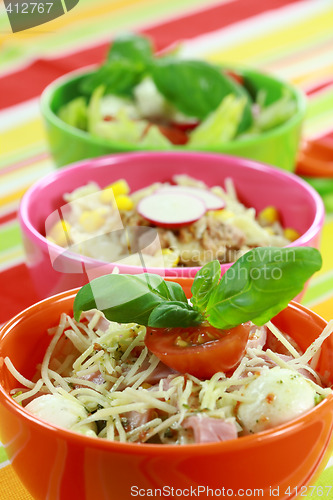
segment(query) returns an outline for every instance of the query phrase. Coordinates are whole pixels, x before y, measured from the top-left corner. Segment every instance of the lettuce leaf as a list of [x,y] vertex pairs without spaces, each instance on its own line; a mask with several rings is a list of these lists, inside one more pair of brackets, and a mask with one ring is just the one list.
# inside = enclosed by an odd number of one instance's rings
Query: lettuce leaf
[[65,105],[60,108],[58,114],[59,118],[69,125],[77,128],[83,130],[87,130],[87,105],[85,97],[77,97]]
[[[297,105],[291,93],[288,89],[285,89],[280,99],[265,107],[260,106],[260,110],[256,117],[254,121],[254,128],[256,128],[260,131],[264,131],[272,129],[280,125],[290,119],[297,110]],[[261,99],[259,92],[258,98]]]
[[189,146],[201,146],[218,145],[222,143],[228,142],[235,138],[240,123],[242,119],[246,101],[245,97],[236,97],[233,93],[224,98],[216,110],[211,113],[204,121],[190,133]]

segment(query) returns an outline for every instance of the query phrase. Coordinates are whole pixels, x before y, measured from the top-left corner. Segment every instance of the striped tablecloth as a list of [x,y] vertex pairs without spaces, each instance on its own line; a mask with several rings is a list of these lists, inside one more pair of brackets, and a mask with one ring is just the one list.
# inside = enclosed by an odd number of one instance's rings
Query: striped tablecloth
[[[313,138],[333,132],[333,0],[98,0],[80,0],[79,4],[67,14],[39,27],[13,34],[3,4],[0,0],[0,297],[0,324],[36,300],[26,267],[17,218],[17,211],[21,196],[34,181],[55,168],[49,154],[39,110],[39,96],[44,87],[55,78],[79,67],[103,61],[109,42],[116,33],[132,30],[148,34],[154,40],[156,49],[160,50],[178,40],[183,40],[183,51],[189,56],[199,56],[215,61],[250,65],[275,74],[294,83],[308,94],[308,109],[304,132],[304,138]],[[327,216],[322,240],[323,268],[312,280],[304,302],[325,318],[330,319],[333,315],[333,218]],[[7,500],[27,500],[32,498],[20,483],[7,459],[4,448],[0,448],[0,498]],[[324,486],[333,485],[333,463],[332,460],[316,484]],[[320,494],[321,489],[313,489],[312,498],[332,498]]]

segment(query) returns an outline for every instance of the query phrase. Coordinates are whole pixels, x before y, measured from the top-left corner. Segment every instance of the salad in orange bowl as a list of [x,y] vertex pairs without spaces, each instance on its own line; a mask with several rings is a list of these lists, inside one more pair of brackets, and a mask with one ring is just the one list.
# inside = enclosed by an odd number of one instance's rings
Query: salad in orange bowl
[[[288,302],[302,287],[305,280],[321,266],[320,253],[313,248],[259,248],[250,252],[237,261],[220,280],[219,264],[211,261],[193,279],[183,279],[184,289],[178,283],[149,273],[134,276],[112,274],[98,278],[82,288],[48,298],[23,312],[6,325],[1,332],[0,354],[2,361],[0,385],[0,408],[1,438],[20,477],[36,500],[57,494],[64,500],[75,497],[92,499],[97,497],[129,499],[134,496],[176,495],[221,496],[223,491],[238,499],[247,491],[260,491],[261,498],[291,498],[312,482],[328,460],[333,419],[332,374],[332,326],[299,304]],[[16,348],[26,337],[28,330],[30,334],[24,350]]]

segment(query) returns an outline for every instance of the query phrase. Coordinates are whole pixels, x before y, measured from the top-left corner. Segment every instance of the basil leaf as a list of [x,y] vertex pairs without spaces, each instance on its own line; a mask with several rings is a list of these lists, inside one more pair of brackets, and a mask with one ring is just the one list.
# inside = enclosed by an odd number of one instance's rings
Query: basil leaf
[[165,281],[166,288],[168,289],[168,299],[172,301],[179,301],[188,304],[188,301],[184,291],[183,290],[180,284],[175,282],[169,281]]
[[149,38],[129,33],[118,36],[114,39],[107,56],[107,60],[110,61],[117,59],[125,59],[133,63],[141,65],[142,67],[146,67],[153,55],[152,45]]
[[187,303],[186,295],[179,292],[180,285],[174,283],[175,286],[171,285],[163,280],[161,276],[148,273],[137,275],[113,274],[103,276],[92,281],[81,288],[76,296],[74,303],[74,319],[79,320],[81,312],[96,308],[102,311],[108,320],[123,323],[128,323],[135,322],[144,325],[148,325],[148,319],[152,311],[156,306],[165,301],[173,301],[177,297]]
[[83,78],[79,86],[79,91],[85,95],[89,96],[93,93],[95,89],[101,85],[105,86],[105,93],[110,94],[114,94],[122,96],[131,96],[133,88],[141,81],[143,74],[143,69],[141,65],[125,60],[112,60],[101,66],[98,70]]
[[150,314],[148,322],[148,326],[159,328],[186,327],[198,325],[203,321],[203,316],[189,305],[182,302],[172,301],[174,302],[164,302],[157,306]]
[[[167,57],[156,60],[152,68],[152,76],[155,84],[159,91],[176,107],[186,115],[201,119],[205,119],[207,115],[217,108],[225,96],[232,93],[238,95],[246,95],[249,102],[251,101],[245,89],[240,90],[241,86],[235,83],[223,73],[220,69],[215,66],[203,61],[193,60],[180,60],[170,57]],[[251,121],[245,126],[248,127],[252,121],[252,113],[247,105],[247,120]]]
[[215,260],[210,262],[205,265],[196,273],[191,289],[192,295],[191,302],[195,308],[202,312],[204,311],[208,302],[210,295],[215,288],[218,282],[221,275],[221,266],[218,260]]
[[98,70],[84,78],[79,86],[79,90],[85,95],[91,95],[98,86],[103,85],[106,90],[106,94],[112,94],[124,96],[131,96],[133,88],[141,81],[149,66],[153,55],[152,46],[148,38],[131,34],[127,34],[115,38],[108,53],[107,60]]
[[219,284],[210,295],[206,311],[209,323],[217,328],[224,329],[231,328],[249,320],[258,325],[263,325],[284,308],[303,288],[305,283],[313,273],[319,270],[322,264],[320,252],[314,248],[306,247],[283,248],[267,247],[262,247],[250,251],[245,254],[232,265],[223,276]]

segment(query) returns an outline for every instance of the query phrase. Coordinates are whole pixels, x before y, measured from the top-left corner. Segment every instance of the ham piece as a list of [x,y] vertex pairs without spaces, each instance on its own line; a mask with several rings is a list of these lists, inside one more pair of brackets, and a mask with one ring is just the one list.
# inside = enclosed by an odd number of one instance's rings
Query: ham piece
[[211,442],[224,441],[237,438],[237,429],[235,423],[231,421],[228,422],[222,419],[203,416],[201,415],[195,415],[187,418],[183,421],[182,426],[186,429],[192,429],[193,431],[194,439],[196,443],[207,443]]

